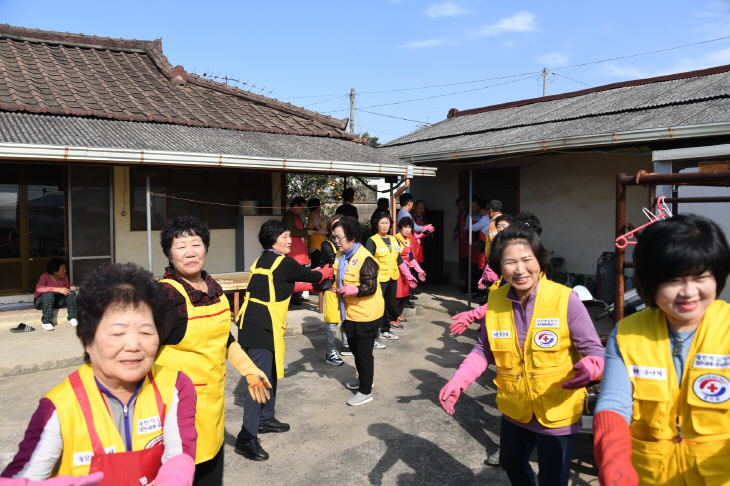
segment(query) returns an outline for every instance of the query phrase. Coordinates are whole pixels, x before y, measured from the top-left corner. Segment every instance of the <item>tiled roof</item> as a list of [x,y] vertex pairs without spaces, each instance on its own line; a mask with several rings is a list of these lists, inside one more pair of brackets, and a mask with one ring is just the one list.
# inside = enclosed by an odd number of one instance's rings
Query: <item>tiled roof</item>
[[177,125],[290,135],[316,136],[351,140],[355,137],[345,132],[348,120],[340,120],[217,82],[186,73],[182,66],[172,66],[162,52],[161,40],[145,41],[105,38],[93,36],[26,29],[0,24],[0,111],[8,111]]
[[703,124],[730,121],[730,65],[705,70],[616,84],[548,97],[521,101],[463,111],[451,110],[447,119],[389,142],[380,149],[395,155],[411,155],[532,141],[539,141],[562,137],[618,132],[653,128]]

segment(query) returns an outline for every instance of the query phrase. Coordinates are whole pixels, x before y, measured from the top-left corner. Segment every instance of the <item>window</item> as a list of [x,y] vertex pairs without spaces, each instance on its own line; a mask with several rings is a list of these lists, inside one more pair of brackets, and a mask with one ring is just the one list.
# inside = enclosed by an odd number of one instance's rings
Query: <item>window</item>
[[[152,230],[161,230],[168,219],[184,215],[193,215],[201,219],[212,229],[235,229],[235,216],[238,212],[237,202],[242,200],[257,201],[256,206],[271,206],[271,173],[217,170],[196,170],[180,168],[159,168],[150,178],[151,192],[165,196],[152,196]],[[146,177],[138,172],[138,168],[132,168],[130,177],[132,185],[131,193],[133,210],[132,217],[132,231],[146,231]],[[271,214],[271,209],[258,209],[258,214]],[[226,205],[200,203],[195,201],[204,201]]]

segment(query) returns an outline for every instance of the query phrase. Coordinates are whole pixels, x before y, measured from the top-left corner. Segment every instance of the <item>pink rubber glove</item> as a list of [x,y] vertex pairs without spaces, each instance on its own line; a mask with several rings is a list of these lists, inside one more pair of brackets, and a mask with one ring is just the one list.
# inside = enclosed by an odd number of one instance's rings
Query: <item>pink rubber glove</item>
[[457,231],[456,230],[453,234],[453,241],[456,241],[459,237],[459,232]]
[[487,288],[486,283],[485,285],[484,280],[482,277],[478,282],[478,289],[481,290],[486,290]]
[[450,415],[454,415],[454,406],[462,392],[482,374],[486,370],[488,363],[480,354],[472,352],[466,358],[450,381],[441,390],[439,396],[439,401],[446,412]]
[[425,235],[421,232],[413,232],[412,235],[418,240],[425,237]]
[[429,224],[422,227],[423,231],[427,231],[434,232],[435,230],[433,225]]
[[358,292],[358,287],[356,286],[352,286],[344,285],[344,286],[329,290],[339,295],[348,296],[356,296]]
[[573,390],[583,388],[591,381],[596,379],[603,373],[604,365],[604,360],[602,357],[592,356],[588,356],[583,358],[573,366],[574,374],[574,378],[562,384],[561,388]]
[[426,274],[420,266],[418,262],[414,260],[413,259],[411,267],[415,269],[418,274],[419,279],[423,282],[425,282],[426,276]]
[[408,284],[410,288],[417,288],[417,281],[415,277],[411,273],[407,264],[403,261],[398,267],[402,275],[406,277]]
[[495,272],[490,268],[488,264],[486,264],[483,273],[482,278],[485,282],[492,283],[496,282],[499,278]]
[[192,486],[195,472],[195,464],[193,458],[185,454],[179,454],[167,460],[160,468],[154,482],[155,486]]
[[487,303],[472,310],[460,313],[451,318],[457,322],[452,323],[450,327],[451,332],[458,335],[462,334],[472,322],[479,320],[485,317],[487,308]]
[[299,282],[295,282],[294,289],[293,293],[296,293],[304,291],[313,291],[313,285],[310,283]]
[[80,476],[76,477],[70,476],[60,476],[42,481],[34,481],[24,478],[0,478],[0,485],[5,486],[92,486],[97,484],[102,481],[104,476],[103,472],[96,472],[86,476]]

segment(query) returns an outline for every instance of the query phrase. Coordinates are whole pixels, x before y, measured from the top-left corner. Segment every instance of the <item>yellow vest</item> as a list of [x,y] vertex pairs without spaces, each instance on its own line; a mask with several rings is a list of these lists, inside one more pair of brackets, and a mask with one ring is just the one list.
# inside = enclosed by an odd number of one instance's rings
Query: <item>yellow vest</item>
[[497,370],[495,382],[497,386],[497,404],[500,411],[518,422],[528,423],[534,414],[539,423],[549,428],[557,428],[573,424],[580,419],[586,393],[585,389],[565,390],[559,387],[562,383],[573,378],[573,365],[581,359],[571,340],[567,319],[568,301],[571,289],[544,279],[540,279],[531,320],[524,344],[524,352],[520,349],[515,327],[512,302],[506,298],[511,286],[507,285],[490,292],[485,319],[486,330],[490,348],[495,358]]
[[[85,418],[68,377],[44,396],[54,403],[59,418],[63,445],[63,451],[58,470],[54,470],[53,475],[72,476],[88,475],[93,452],[92,445]],[[147,376],[137,395],[131,425],[132,445],[134,452],[152,447],[162,440],[164,417],[160,417],[154,387]],[[84,364],[79,368],[78,372],[90,404],[94,425],[103,447],[107,453],[116,453],[127,452],[124,440],[119,432],[95,381],[92,369],[90,364]],[[151,371],[166,410],[170,409],[174,396],[178,372],[158,365],[153,364]]]
[[400,245],[394,236],[386,235],[390,242],[390,249],[385,243],[383,238],[376,234],[371,237],[372,241],[376,244],[376,251],[373,256],[379,266],[378,279],[379,282],[386,282],[390,280],[395,280],[399,279],[399,272],[397,260],[401,250]]
[[680,387],[678,383],[672,358],[666,316],[660,309],[647,308],[622,320],[618,325],[617,344],[627,368],[633,387],[633,411],[631,425],[633,464],[642,485],[713,485],[730,484],[730,331],[730,304],[716,299],[708,308],[702,322],[698,327],[687,356]]
[[161,346],[156,359],[156,363],[169,368],[182,371],[190,377],[195,387],[197,397],[195,422],[198,436],[195,464],[212,459],[222,447],[224,436],[225,386],[227,341],[230,333],[231,315],[228,301],[225,295],[221,295],[219,303],[206,306],[193,306],[183,286],[178,282],[164,278],[160,283],[168,283],[186,299],[188,322],[185,336],[179,344]]
[[[374,294],[365,297],[349,296],[344,296],[346,319],[356,322],[368,322],[373,321],[383,316],[384,312],[384,300],[379,288]],[[365,246],[361,245],[349,261],[343,281],[343,285],[360,286],[360,270],[366,258],[372,256]],[[337,252],[334,264],[334,280],[333,288],[337,288],[339,265],[339,259],[343,253]]]
[[291,295],[282,301],[275,301],[276,295],[273,277],[273,273],[286,256],[280,254],[274,262],[270,269],[257,268],[259,258],[254,262],[250,268],[252,275],[257,274],[264,275],[268,278],[270,301],[266,302],[250,297],[250,293],[247,292],[243,303],[236,318],[236,322],[239,322],[239,330],[243,325],[243,317],[246,309],[249,302],[255,302],[267,307],[269,311],[272,323],[272,332],[274,340],[274,354],[277,377],[279,379],[284,378],[284,361],[285,349],[284,336],[287,326],[287,314]]
[[[328,323],[337,323],[341,322],[341,318],[339,309],[339,305],[337,295],[329,291],[324,291],[324,321]],[[321,245],[331,245],[335,255],[337,252],[335,245],[329,240],[325,240]]]
[[[322,243],[326,241],[326,235],[317,234],[313,234],[308,237],[308,248],[312,248],[316,249],[321,250]],[[310,215],[309,220],[309,229],[315,229],[314,220],[313,215]],[[321,219],[321,213],[320,215],[320,221]]]

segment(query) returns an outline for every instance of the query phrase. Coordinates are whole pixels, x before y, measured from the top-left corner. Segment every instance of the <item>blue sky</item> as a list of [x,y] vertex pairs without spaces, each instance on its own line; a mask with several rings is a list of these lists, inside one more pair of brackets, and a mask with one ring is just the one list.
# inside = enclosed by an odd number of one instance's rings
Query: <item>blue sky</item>
[[[340,118],[349,117],[349,88],[357,90],[356,132],[368,131],[384,142],[409,133],[422,124],[443,120],[450,108],[466,109],[542,96],[542,79],[537,75],[545,66],[551,70],[548,94],[557,94],[621,81],[730,64],[730,38],[659,53],[569,68],[574,65],[664,49],[730,36],[730,1],[704,0],[624,1],[604,2],[570,1],[553,2],[374,0],[367,2],[282,0],[256,1],[168,1],[0,0],[0,22],[18,26],[105,36],[144,39],[162,38],[164,52],[173,65],[182,64],[187,70],[225,75],[274,92],[270,96]],[[410,89],[449,84],[425,89]]]

